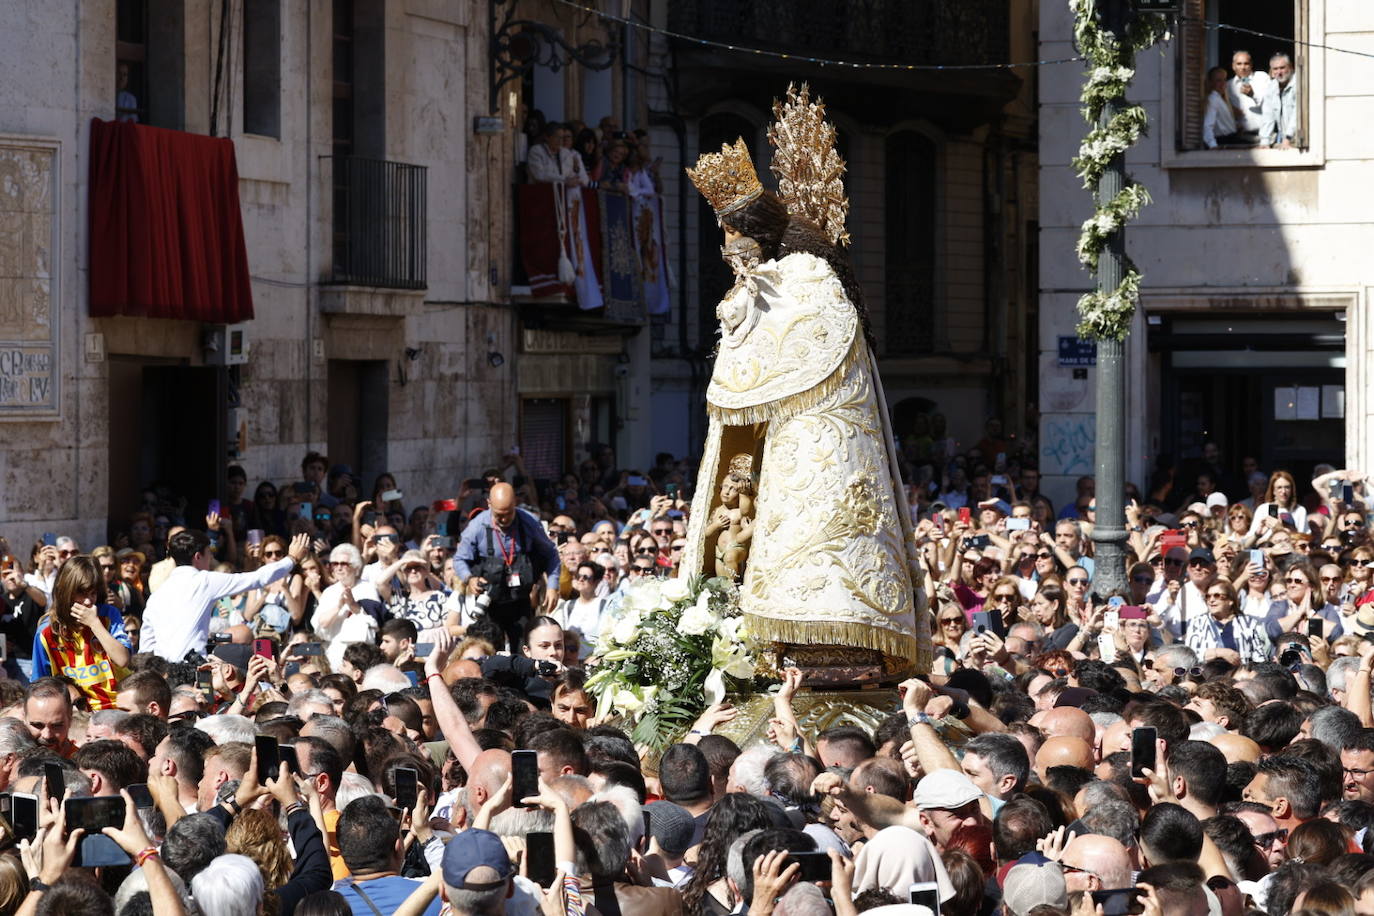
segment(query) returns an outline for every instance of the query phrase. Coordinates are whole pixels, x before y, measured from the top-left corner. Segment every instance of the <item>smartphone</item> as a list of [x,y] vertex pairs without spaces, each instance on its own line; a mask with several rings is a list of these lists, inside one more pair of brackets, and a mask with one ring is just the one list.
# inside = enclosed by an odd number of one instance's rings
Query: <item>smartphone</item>
[[980,550],[987,547],[990,543],[990,536],[986,534],[982,534],[966,538],[969,547]]
[[437,537],[437,546],[438,546],[446,550],[452,550],[454,546],[454,542],[452,537],[444,536]]
[[403,499],[403,493],[398,489],[391,489],[386,491],[385,491],[380,495],[380,499],[386,502],[399,501]]
[[1251,565],[1256,566],[1260,568],[1264,568],[1264,555],[1262,549],[1251,549],[1249,552],[1249,561]]
[[403,767],[397,767],[394,773],[395,791],[395,801],[398,807],[404,810],[414,810],[418,799],[418,772],[415,768]]
[[1119,608],[1125,605],[1125,598],[1118,595],[1114,595],[1108,599],[1107,604],[1109,608]]
[[42,533],[42,542],[43,546],[56,546],[56,534],[49,532]]
[[470,490],[484,490],[486,487],[486,481],[481,478],[471,478],[463,481],[463,486]]
[[301,663],[297,661],[293,661],[286,663],[283,669],[283,676],[287,678],[299,673],[301,669]]
[[258,638],[254,640],[254,654],[272,660],[275,656],[275,650],[273,640],[266,638]]
[[221,511],[221,502],[217,499],[212,499],[208,501],[207,508],[207,515],[219,515]]
[[934,882],[920,882],[911,884],[909,888],[909,904],[927,907],[934,916],[940,916],[940,896],[938,884]]
[[38,799],[36,795],[23,793],[14,793],[10,796],[11,808],[10,822],[18,839],[32,839],[37,835],[39,810]]
[[423,642],[414,644],[413,653],[416,658],[424,658],[429,656],[433,651],[436,645],[432,642]]
[[523,803],[523,798],[540,795],[537,752],[533,750],[516,750],[511,752],[512,764],[512,804],[517,807],[529,807]]
[[1005,527],[1007,531],[1020,531],[1029,530],[1030,526],[1030,518],[1008,518]]
[[971,512],[969,508],[965,506],[958,509],[958,516],[959,522],[965,525],[971,524]]
[[255,740],[255,745],[257,756],[257,767],[256,772],[259,785],[265,785],[268,779],[275,779],[279,772],[279,743],[277,738],[269,735],[256,735]]
[[993,475],[990,479],[990,484],[996,486],[1004,486],[1008,484],[1008,479],[1003,475],[997,474],[999,475]]
[[45,763],[44,768],[44,775],[47,797],[51,799],[62,799],[65,792],[65,782],[63,768],[57,763]]
[[680,510],[672,509],[665,514],[671,519],[677,520],[683,518],[685,514]]
[[1116,661],[1116,645],[1112,636],[1107,633],[1100,633],[1097,637],[1097,644],[1101,661],[1109,665]]
[[247,544],[250,546],[257,546],[261,544],[265,536],[264,529],[249,529],[247,532]]
[[436,513],[443,511],[453,511],[458,508],[456,500],[452,499],[443,499],[435,501],[432,505],[431,511]]
[[1354,500],[1353,485],[1349,483],[1345,483],[1342,488],[1342,500],[1345,505],[1348,506],[1352,504]]
[[1104,612],[1104,627],[1107,629],[1115,629],[1119,628],[1120,620],[1119,610],[1111,609]]
[[556,873],[553,832],[532,832],[526,835],[526,877],[542,887],[547,887],[553,883]]
[[1278,518],[1280,514],[1279,507],[1275,503],[1270,503],[1268,507],[1268,515],[1273,518]]
[[297,644],[291,648],[292,654],[300,656],[323,656],[322,644],[318,642],[304,642]]
[[126,804],[122,796],[74,797],[66,800],[64,806],[66,828],[68,833],[79,828],[84,830],[88,836],[100,834],[101,830],[106,827],[121,828],[125,822]]
[[627,477],[627,486],[636,486],[641,487],[647,485],[647,480],[643,476],[635,475],[631,475]]
[[126,787],[136,807],[140,809],[148,809],[154,807],[154,802],[150,791],[146,784],[131,784]]
[[974,612],[972,622],[975,633],[982,634],[992,629],[991,616],[989,612],[984,611]]
[[1307,620],[1307,633],[1309,637],[1315,636],[1320,638],[1323,634],[1323,621],[1320,617]]
[[1149,769],[1153,772],[1156,767],[1156,752],[1157,730],[1153,727],[1140,727],[1134,729],[1132,733],[1131,750],[1131,777],[1136,778],[1141,778],[1145,776],[1143,769]]
[[1140,900],[1141,889],[1137,887],[1120,889],[1107,889],[1090,892],[1095,909],[1100,906],[1104,916],[1136,916],[1144,912],[1144,907]]
[[361,520],[363,524],[376,527],[378,513],[372,510],[369,510],[364,512]]
[[198,669],[197,674],[197,687],[207,698],[211,695],[213,688],[211,671],[207,669]]
[[822,851],[789,851],[788,855],[790,862],[797,862],[800,866],[798,880],[808,882],[829,881],[832,876],[832,864],[828,854]]
[[298,503],[298,514],[299,518],[313,521],[313,507],[311,503],[307,502]]
[[286,763],[289,773],[298,775],[301,771],[297,751],[295,746],[290,744],[280,744],[278,747],[278,755],[280,762]]
[[315,485],[308,482],[297,482],[293,484],[293,492],[300,494],[309,494],[315,492]]
[[669,483],[665,485],[666,495],[673,499],[678,499],[679,488],[678,484],[674,483]]
[[651,833],[651,829],[652,817],[651,812],[646,809],[642,809],[641,812],[643,824],[643,831],[640,841],[640,847],[638,851],[642,855],[648,855]]

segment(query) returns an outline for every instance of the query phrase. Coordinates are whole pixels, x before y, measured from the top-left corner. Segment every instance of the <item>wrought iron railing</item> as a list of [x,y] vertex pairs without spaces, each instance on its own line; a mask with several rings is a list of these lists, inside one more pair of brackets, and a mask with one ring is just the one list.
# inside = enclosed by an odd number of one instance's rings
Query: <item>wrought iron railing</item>
[[695,37],[737,45],[747,45],[793,52],[815,52],[825,57],[932,64],[985,64],[1006,62],[1009,51],[1009,26],[1006,0],[670,0],[669,25],[672,30]]
[[334,218],[332,282],[389,288],[424,289],[427,282],[427,169],[423,166],[355,156],[336,156],[332,158]]

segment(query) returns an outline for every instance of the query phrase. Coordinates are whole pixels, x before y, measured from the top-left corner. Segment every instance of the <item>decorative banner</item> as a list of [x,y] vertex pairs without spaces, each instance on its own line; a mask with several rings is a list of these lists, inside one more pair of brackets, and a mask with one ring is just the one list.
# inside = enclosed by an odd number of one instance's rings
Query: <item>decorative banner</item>
[[633,200],[626,195],[602,190],[598,192],[602,219],[603,275],[606,317],[614,320],[631,321],[642,320],[644,314],[639,255],[635,246],[634,213]]
[[662,199],[656,196],[651,197],[641,196],[635,199],[635,238],[640,257],[640,274],[646,309],[649,315],[663,315],[669,312],[671,303],[663,238]]
[[8,136],[0,138],[0,420],[27,420],[58,415],[60,374],[57,367],[58,322],[53,308],[54,268],[58,231],[57,142]]

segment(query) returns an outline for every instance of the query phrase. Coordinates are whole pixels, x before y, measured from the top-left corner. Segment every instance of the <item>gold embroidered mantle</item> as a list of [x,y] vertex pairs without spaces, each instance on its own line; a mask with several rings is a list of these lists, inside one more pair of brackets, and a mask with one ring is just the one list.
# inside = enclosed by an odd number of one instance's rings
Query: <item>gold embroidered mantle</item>
[[740,598],[751,634],[765,641],[868,648],[913,661],[917,671],[929,671],[932,646],[919,590],[920,570],[905,494],[895,473],[895,451],[875,362],[860,331],[856,312],[829,265],[809,254],[794,254],[775,262],[763,262],[720,305],[724,334],[708,394],[709,428],[692,510],[685,568],[700,573],[715,550],[703,531],[716,505],[730,455],[753,453],[758,480],[754,532]]

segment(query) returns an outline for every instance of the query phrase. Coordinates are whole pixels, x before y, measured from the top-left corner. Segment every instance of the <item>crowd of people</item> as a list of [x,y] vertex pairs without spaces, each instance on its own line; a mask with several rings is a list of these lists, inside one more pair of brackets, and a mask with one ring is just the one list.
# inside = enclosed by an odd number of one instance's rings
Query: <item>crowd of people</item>
[[[446,496],[415,502],[385,473],[362,492],[352,469],[308,453],[299,481],[255,485],[235,466],[201,526],[177,496],[154,486],[141,510],[90,552],[61,532],[43,536],[25,558],[0,541],[7,677],[0,692],[0,913],[408,914],[573,913],[925,914],[1374,914],[1374,550],[1365,516],[1371,484],[1359,471],[1319,468],[1309,485],[1245,458],[1233,472],[1213,446],[1185,470],[1164,467],[1130,505],[1127,587],[1108,593],[1093,557],[1094,481],[1056,512],[1028,455],[992,421],[974,447],[958,451],[933,417],[902,438],[900,455],[923,561],[935,670],[901,682],[887,718],[808,729],[798,701],[807,672],[784,670],[763,738],[741,745],[725,736],[741,710],[718,703],[661,753],[635,744],[619,723],[598,721],[591,691],[599,633],[637,578],[678,575],[686,539],[692,469],[664,454],[647,470],[622,468],[604,446],[559,481],[531,480],[516,452]],[[96,818],[83,799],[121,798]]]

